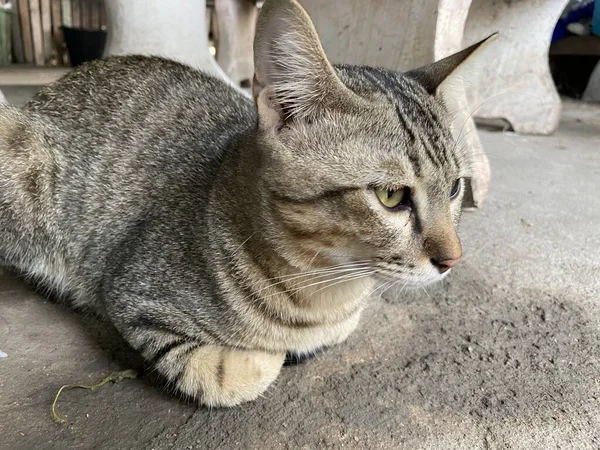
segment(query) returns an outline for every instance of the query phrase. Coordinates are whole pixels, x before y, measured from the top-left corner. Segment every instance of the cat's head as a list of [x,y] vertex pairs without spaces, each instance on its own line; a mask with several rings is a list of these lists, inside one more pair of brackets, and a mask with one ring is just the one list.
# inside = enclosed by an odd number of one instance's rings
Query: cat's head
[[255,44],[255,75],[253,91],[259,115],[259,131],[265,171],[264,183],[270,211],[280,226],[280,246],[285,258],[295,266],[302,268],[362,261],[380,274],[390,276],[414,285],[436,281],[460,260],[462,251],[457,231],[466,179],[469,175],[469,159],[453,139],[450,128],[450,115],[440,97],[440,86],[458,66],[472,54],[479,44],[431,65],[404,74],[366,67],[332,66],[325,55],[309,16],[295,0],[266,0],[259,19]]

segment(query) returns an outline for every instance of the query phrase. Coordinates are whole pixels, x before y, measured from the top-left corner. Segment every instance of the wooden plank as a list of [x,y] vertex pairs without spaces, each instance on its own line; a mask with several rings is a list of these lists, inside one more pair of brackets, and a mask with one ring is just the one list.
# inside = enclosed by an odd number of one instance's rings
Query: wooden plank
[[77,28],[81,27],[81,8],[80,1],[78,0],[72,0],[72,26],[76,28]]
[[42,34],[44,53],[44,58],[45,62],[49,62],[52,57],[52,36],[51,1],[49,0],[40,0],[41,12]]
[[53,53],[56,57],[56,63],[59,65],[63,65],[64,61],[64,40],[62,32],[59,27],[62,25],[61,0],[52,0],[52,35]]
[[34,63],[38,66],[45,66],[45,59],[43,38],[41,13],[39,0],[29,0],[31,22],[31,26],[34,55]]
[[73,26],[72,25],[72,15],[71,0],[61,0],[62,23],[62,25],[69,27]]
[[20,0],[18,5],[19,7],[19,17],[21,26],[23,43],[23,50],[25,61],[29,63],[33,62],[33,48],[31,26],[29,6],[28,0]]
[[94,0],[91,4],[91,28],[94,29],[100,29],[100,11],[101,5],[100,1],[96,0]]
[[91,16],[91,8],[90,1],[88,0],[81,0],[81,24],[82,28],[89,29],[91,28],[91,22],[90,24]]
[[13,6],[13,16],[11,28],[12,38],[13,57],[13,61],[17,63],[24,63],[25,61],[22,36],[20,22],[20,11],[19,7],[18,0],[13,0],[12,4]]
[[106,28],[107,24],[106,11],[106,2],[101,0],[99,3],[99,11],[100,15],[99,20],[99,28],[102,29]]
[[61,0],[51,0],[52,6],[51,4],[52,20],[52,29],[53,35],[57,35],[60,31],[60,27],[62,24],[61,4]]

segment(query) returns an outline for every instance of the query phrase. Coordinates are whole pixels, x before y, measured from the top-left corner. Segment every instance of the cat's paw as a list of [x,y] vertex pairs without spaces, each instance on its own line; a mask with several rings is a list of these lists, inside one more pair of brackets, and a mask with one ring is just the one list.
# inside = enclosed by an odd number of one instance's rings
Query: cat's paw
[[[178,374],[175,378],[178,390],[185,394],[195,398],[201,403],[210,406],[234,406],[247,401],[253,400],[263,393],[276,378],[283,364],[285,355],[256,351],[249,351],[217,346],[202,346],[188,352]],[[161,368],[159,364],[158,369],[169,377],[169,366]]]

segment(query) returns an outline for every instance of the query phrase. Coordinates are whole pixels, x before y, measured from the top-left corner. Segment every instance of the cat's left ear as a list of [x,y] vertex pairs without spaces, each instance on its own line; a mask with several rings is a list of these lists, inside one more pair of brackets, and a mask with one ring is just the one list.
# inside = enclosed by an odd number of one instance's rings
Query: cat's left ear
[[476,53],[495,40],[500,34],[494,33],[481,41],[459,52],[420,68],[407,72],[404,75],[414,79],[420,83],[432,95],[436,95],[440,86],[471,57]]
[[309,16],[296,0],[266,0],[261,9],[254,44],[255,75],[253,82],[253,93],[258,110],[261,126],[280,128],[294,121],[312,120],[329,108],[336,108],[348,103],[352,98],[352,93],[341,81],[325,55],[316,31]]

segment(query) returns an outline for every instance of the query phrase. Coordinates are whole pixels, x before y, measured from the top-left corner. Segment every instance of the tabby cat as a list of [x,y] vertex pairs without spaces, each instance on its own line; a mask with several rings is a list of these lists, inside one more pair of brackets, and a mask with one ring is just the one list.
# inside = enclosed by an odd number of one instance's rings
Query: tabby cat
[[478,44],[424,68],[403,74],[381,69],[329,64],[308,15],[295,0],[266,0],[260,16],[255,43],[254,103],[224,82],[179,63],[160,58],[136,56],[114,57],[86,64],[43,89],[23,108],[0,108],[0,256],[5,264],[41,280],[75,305],[103,315],[178,392],[210,406],[229,406],[255,399],[277,378],[287,352],[301,356],[345,340],[355,327],[379,276],[401,286],[419,286],[442,279],[462,256],[456,229],[461,211],[464,178],[469,176],[468,159],[452,137],[448,114],[441,99],[441,83],[478,48]]

